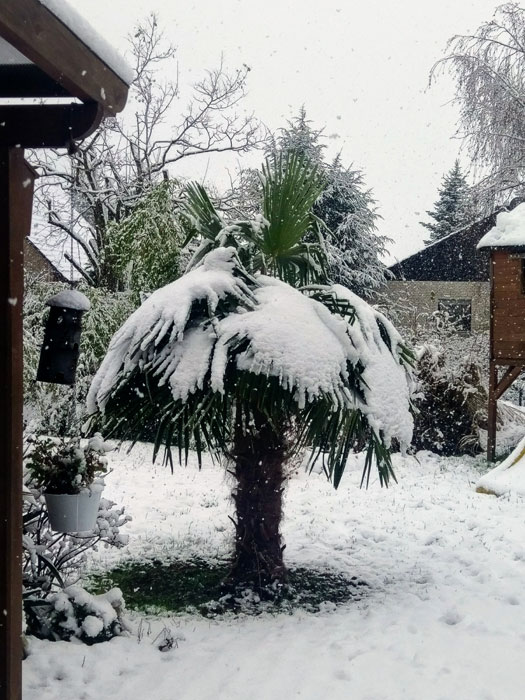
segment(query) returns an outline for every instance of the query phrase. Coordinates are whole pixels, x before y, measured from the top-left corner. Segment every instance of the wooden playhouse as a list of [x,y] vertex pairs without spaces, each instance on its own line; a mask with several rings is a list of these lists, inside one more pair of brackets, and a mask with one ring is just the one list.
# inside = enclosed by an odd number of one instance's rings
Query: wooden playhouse
[[521,203],[511,211],[505,211],[498,214],[495,226],[479,241],[477,248],[490,251],[490,358],[487,457],[490,462],[495,459],[497,401],[518,377],[525,367],[525,203]]

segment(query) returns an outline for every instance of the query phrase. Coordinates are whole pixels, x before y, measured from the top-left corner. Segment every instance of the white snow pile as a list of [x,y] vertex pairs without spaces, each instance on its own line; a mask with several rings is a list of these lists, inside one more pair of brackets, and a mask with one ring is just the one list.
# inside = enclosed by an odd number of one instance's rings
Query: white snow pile
[[119,588],[114,588],[101,595],[93,595],[81,587],[77,586],[69,586],[49,597],[49,602],[53,605],[54,615],[58,617],[60,627],[64,630],[65,635],[88,641],[104,638],[109,639],[121,633],[126,627],[122,620],[121,615],[125,607],[122,593]]
[[[281,700],[523,700],[525,540],[524,497],[514,494],[495,499],[473,491],[482,462],[479,458],[443,458],[421,451],[415,459],[392,455],[399,482],[383,490],[374,474],[368,491],[359,490],[364,455],[351,455],[341,487],[336,492],[321,473],[293,475],[285,491],[283,531],[286,561],[289,567],[332,571],[367,582],[360,599],[336,606],[327,603],[317,615],[299,609],[293,614],[205,619],[195,614],[128,615],[135,635],[88,646],[77,642],[52,642],[29,638],[29,657],[23,662],[24,700]],[[130,454],[125,446],[110,456],[112,469],[107,481],[107,494],[133,511],[130,544],[126,549],[102,549],[94,555],[100,569],[111,568],[120,562],[202,558],[215,562],[228,556],[233,535],[231,489],[223,469],[205,456],[201,471],[193,452],[188,467],[171,470],[151,463],[152,445],[138,444]],[[162,637],[170,633],[175,640],[170,649],[160,651]]]
[[[88,411],[104,410],[110,394],[128,374],[137,368],[150,371],[159,378],[159,385],[168,383],[175,400],[186,400],[188,395],[202,388],[209,371],[212,390],[223,393],[225,371],[232,347],[246,339],[248,347],[235,355],[238,370],[279,378],[281,385],[291,391],[300,408],[323,397],[329,397],[334,407],[358,408],[366,415],[376,432],[382,431],[387,445],[394,436],[405,447],[411,442],[413,424],[409,409],[409,389],[407,372],[399,362],[398,349],[401,338],[387,320],[348,290],[338,285],[329,290],[336,296],[349,302],[355,308],[356,318],[353,325],[317,301],[274,278],[258,276],[251,290],[246,281],[234,274],[238,263],[234,248],[217,248],[205,257],[201,265],[174,282],[155,292],[129,318],[112,339],[106,356],[91,386],[88,397]],[[348,362],[355,367],[359,362],[365,367],[361,380],[365,403],[348,388]],[[196,302],[207,305],[211,321],[187,328],[192,308]],[[213,318],[219,302],[229,296],[237,307],[220,319]],[[378,320],[388,334],[392,353],[381,336]]]
[[509,456],[493,469],[481,477],[477,484],[477,490],[481,492],[487,492],[499,496],[511,493],[519,494],[525,497],[525,436],[519,443]]
[[525,203],[521,203],[511,211],[505,211],[498,214],[496,218],[496,225],[491,229],[482,237],[477,246],[478,249],[494,247],[502,247],[525,246]]

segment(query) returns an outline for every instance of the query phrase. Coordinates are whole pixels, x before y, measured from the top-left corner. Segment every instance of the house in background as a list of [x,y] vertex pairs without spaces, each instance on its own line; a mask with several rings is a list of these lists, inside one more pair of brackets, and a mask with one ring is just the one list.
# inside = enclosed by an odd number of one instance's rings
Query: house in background
[[387,283],[385,292],[388,302],[395,304],[400,323],[409,327],[413,326],[426,316],[439,312],[446,314],[460,332],[488,330],[490,318],[490,271],[489,258],[485,252],[477,249],[477,245],[482,237],[495,226],[497,213],[504,210],[510,211],[524,200],[517,198],[508,205],[499,209],[487,217],[456,231],[429,245],[422,250],[393,265],[389,269],[393,277]]
[[25,273],[48,282],[60,282],[75,285],[79,283],[82,278],[77,268],[88,268],[89,262],[81,246],[71,238],[60,237],[53,226],[35,210],[32,217],[32,224],[30,236],[25,238],[24,249],[24,265]]
[[70,281],[66,275],[57,268],[35,242],[26,236],[24,243],[24,269],[26,273],[33,277],[38,277],[44,281],[49,282],[58,282],[69,283]]

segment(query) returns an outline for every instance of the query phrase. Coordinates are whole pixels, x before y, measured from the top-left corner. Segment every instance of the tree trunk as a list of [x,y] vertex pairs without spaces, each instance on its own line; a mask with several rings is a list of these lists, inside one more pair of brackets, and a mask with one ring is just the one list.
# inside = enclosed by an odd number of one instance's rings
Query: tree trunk
[[282,425],[277,433],[263,415],[256,412],[251,413],[249,425],[245,431],[239,407],[235,429],[235,439],[232,455],[234,466],[233,473],[238,483],[233,496],[236,508],[236,532],[234,560],[229,583],[236,585],[248,586],[261,591],[276,581],[281,582],[286,581],[286,570],[283,560],[283,547],[280,532],[280,525],[282,517],[282,500],[284,476],[284,465],[287,458],[286,428]]

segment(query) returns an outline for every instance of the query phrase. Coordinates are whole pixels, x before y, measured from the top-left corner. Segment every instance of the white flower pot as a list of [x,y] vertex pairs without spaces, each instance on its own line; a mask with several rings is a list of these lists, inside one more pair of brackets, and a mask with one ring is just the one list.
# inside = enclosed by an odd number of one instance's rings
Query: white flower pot
[[83,532],[93,530],[96,523],[98,510],[101,497],[101,490],[97,489],[76,494],[44,494],[47,506],[48,514],[51,527],[55,531],[63,533],[74,532]]

